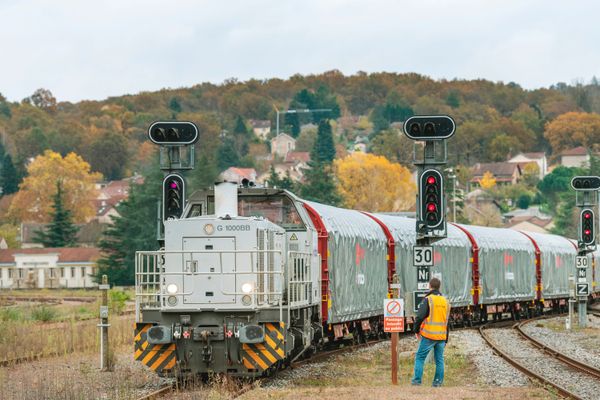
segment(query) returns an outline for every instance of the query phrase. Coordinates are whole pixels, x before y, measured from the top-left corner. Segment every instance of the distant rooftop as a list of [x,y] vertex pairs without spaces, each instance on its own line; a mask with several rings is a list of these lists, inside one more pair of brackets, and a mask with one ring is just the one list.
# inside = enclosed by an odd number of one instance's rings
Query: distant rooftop
[[582,146],[581,146],[570,149],[565,150],[560,154],[563,156],[584,156],[588,154],[588,152],[586,148]]

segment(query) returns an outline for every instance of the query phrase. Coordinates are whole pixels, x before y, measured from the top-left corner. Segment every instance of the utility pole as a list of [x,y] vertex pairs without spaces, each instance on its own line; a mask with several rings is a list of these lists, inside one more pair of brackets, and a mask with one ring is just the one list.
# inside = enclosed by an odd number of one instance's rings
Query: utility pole
[[279,136],[280,126],[279,118],[280,114],[306,113],[325,112],[330,112],[333,110],[331,109],[293,109],[289,110],[281,111],[275,106],[274,106],[277,115],[276,120],[276,136]]

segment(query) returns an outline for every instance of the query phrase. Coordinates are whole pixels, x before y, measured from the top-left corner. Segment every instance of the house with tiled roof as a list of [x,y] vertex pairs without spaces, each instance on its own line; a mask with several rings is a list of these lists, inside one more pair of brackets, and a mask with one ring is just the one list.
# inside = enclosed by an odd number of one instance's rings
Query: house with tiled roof
[[221,179],[228,182],[235,182],[241,185],[245,179],[249,182],[257,182],[257,171],[253,168],[247,168],[231,167],[224,171],[220,175]]
[[0,289],[48,288],[87,288],[98,287],[93,278],[96,272],[95,268],[96,260],[101,256],[98,248],[31,248],[27,249],[0,249]]
[[[86,224],[75,224],[75,226],[78,230],[76,234],[77,245],[81,247],[93,247],[97,246],[104,230],[108,225],[97,220],[93,220]],[[36,233],[41,230],[46,228],[48,224],[38,223],[22,223],[20,227],[20,235],[19,239],[21,248],[25,249],[34,248],[41,248],[44,246],[41,243],[35,242]]]
[[497,163],[477,163],[472,169],[472,175],[471,184],[478,185],[486,172],[490,172],[496,180],[496,185],[509,184],[515,184],[519,181],[523,174],[523,167],[528,163],[495,162]]
[[588,151],[584,146],[580,146],[575,148],[564,150],[560,155],[560,165],[567,167],[585,167],[589,166],[590,156]]
[[550,233],[550,231],[554,226],[553,220],[551,218],[545,219],[540,218],[536,216],[524,216],[520,217],[514,217],[505,227],[515,230],[522,231],[542,233]]
[[526,153],[520,153],[513,157],[508,160],[509,163],[514,163],[521,164],[525,163],[534,162],[538,165],[539,171],[539,176],[540,180],[544,178],[548,172],[548,163],[547,158],[545,152],[530,152]]
[[118,216],[117,205],[128,197],[131,184],[139,184],[143,183],[143,177],[139,175],[136,175],[132,177],[119,180],[101,183],[97,184],[98,196],[93,202],[96,209],[96,214],[92,219],[101,223],[110,224],[112,221],[111,216]]

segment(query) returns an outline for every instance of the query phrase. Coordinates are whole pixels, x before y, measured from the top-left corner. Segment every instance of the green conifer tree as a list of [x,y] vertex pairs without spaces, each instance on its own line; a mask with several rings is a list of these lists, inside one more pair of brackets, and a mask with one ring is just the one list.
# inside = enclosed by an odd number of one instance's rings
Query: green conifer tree
[[15,193],[18,191],[18,186],[20,182],[20,178],[18,173],[12,161],[12,159],[9,153],[5,153],[2,159],[2,168],[0,171],[0,185],[2,188],[2,195],[5,195]]
[[217,161],[220,172],[232,166],[237,166],[240,161],[240,156],[236,148],[236,144],[234,140],[230,138],[225,138],[222,143],[219,147],[217,151]]
[[311,161],[308,165],[312,168],[305,170],[305,183],[300,188],[300,194],[305,199],[335,206],[341,204],[342,200],[337,190],[331,168],[330,164],[322,162],[315,162]]
[[57,180],[57,191],[53,199],[53,211],[52,220],[45,230],[37,231],[34,237],[34,241],[42,244],[46,247],[73,247],[77,245],[77,236],[78,228],[72,222],[71,211],[64,207],[63,200],[62,184],[60,180]]
[[330,163],[334,160],[336,153],[330,121],[324,118],[319,123],[317,135],[311,154],[311,160],[318,163],[324,162],[325,163]]
[[105,231],[99,245],[102,255],[98,262],[98,271],[96,279],[98,279],[104,274],[108,275],[110,282],[117,285],[133,285],[135,280],[135,252],[146,250],[151,251],[157,249],[156,230],[157,206],[161,191],[162,177],[158,170],[145,177],[144,184],[131,186],[128,198],[117,206],[118,216],[112,218],[112,224]]

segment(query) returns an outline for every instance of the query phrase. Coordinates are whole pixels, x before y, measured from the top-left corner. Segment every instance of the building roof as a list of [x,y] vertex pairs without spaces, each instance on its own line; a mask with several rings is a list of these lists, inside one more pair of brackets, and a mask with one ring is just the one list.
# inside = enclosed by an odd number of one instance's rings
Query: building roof
[[308,152],[288,152],[284,158],[284,162],[289,163],[300,162],[304,162],[306,163],[310,161],[310,153]]
[[296,139],[285,133],[281,133],[270,140],[273,142],[279,141],[284,139],[285,140],[296,142]]
[[527,153],[521,153],[526,157],[532,159],[541,159],[545,157],[545,152],[529,152]]
[[15,260],[15,256],[23,254],[28,255],[37,255],[58,254],[58,263],[77,262],[92,262],[100,257],[100,250],[97,248],[89,248],[79,247],[77,248],[40,248],[18,249],[8,249],[0,250],[0,263],[13,263]]
[[588,152],[586,148],[582,146],[580,146],[575,148],[564,150],[561,154],[561,156],[587,156]]
[[473,179],[481,177],[487,172],[491,172],[496,179],[506,177],[512,178],[513,174],[515,173],[515,169],[520,169],[521,163],[498,162],[496,163],[477,163],[473,168]]
[[270,128],[271,124],[271,121],[269,120],[255,120],[251,119],[250,121],[249,119],[249,123],[252,128]]
[[509,223],[507,223],[506,227],[510,227],[526,222],[537,226],[541,228],[545,228],[552,223],[552,218],[544,219],[534,216],[523,216],[521,217],[515,217],[511,219]]
[[241,178],[245,178],[249,180],[253,180],[256,178],[257,174],[256,170],[253,168],[247,168],[231,167],[221,173],[223,174],[227,173],[231,173],[235,174]]
[[[78,243],[83,244],[90,244],[97,243],[107,225],[96,221],[91,221],[90,223],[84,224],[74,224],[79,229],[76,235]],[[46,227],[48,224],[32,223],[21,223],[21,235],[20,239],[22,244],[30,243],[34,243],[34,238],[37,231]]]

